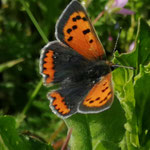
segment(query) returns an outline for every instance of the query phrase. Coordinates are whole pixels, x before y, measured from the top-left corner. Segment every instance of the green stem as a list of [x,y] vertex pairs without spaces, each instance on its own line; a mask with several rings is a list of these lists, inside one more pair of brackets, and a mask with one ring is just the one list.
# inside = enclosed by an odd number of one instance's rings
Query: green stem
[[35,26],[39,33],[43,39],[45,43],[48,43],[48,40],[44,33],[40,27],[38,23],[33,15],[27,5],[25,1],[23,0],[21,0],[21,2],[24,7],[32,22]]
[[39,83],[37,85],[35,89],[30,97],[28,102],[24,108],[22,112],[22,114],[26,114],[26,113],[30,107],[35,97],[39,91],[43,83],[42,80],[42,78]]
[[[48,43],[48,40],[44,33],[40,27],[38,23],[32,13],[28,7],[27,3],[23,0],[20,0],[20,1],[24,7],[32,22],[38,31],[45,43]],[[42,78],[37,85],[29,99],[28,103],[27,103],[22,112],[22,114],[26,114],[26,113],[30,107],[35,97],[40,89],[42,85]]]

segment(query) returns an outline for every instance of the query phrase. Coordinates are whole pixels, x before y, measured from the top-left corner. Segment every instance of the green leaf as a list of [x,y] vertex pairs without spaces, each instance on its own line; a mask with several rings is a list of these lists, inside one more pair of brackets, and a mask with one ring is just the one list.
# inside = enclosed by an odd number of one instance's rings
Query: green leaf
[[90,150],[94,148],[98,141],[108,141],[117,144],[120,142],[124,134],[124,129],[123,125],[125,122],[125,117],[120,105],[117,99],[115,98],[114,102],[111,108],[110,109],[103,112],[102,113],[85,115],[80,114],[76,114],[69,118],[65,120],[66,123],[68,127],[73,129],[72,133],[71,142],[71,148],[75,150],[81,149],[86,150]]
[[[150,113],[149,108],[150,104],[148,101],[149,97],[150,97],[149,93],[150,77],[150,65],[144,66],[146,64],[150,61],[150,44],[149,46],[150,41],[149,36],[150,38],[150,28],[144,20],[139,20],[138,27],[138,31],[136,41],[136,48],[131,53],[123,54],[119,55],[116,51],[114,62],[116,63],[120,63],[123,65],[127,65],[135,67],[134,73],[132,70],[122,69],[118,69],[113,72],[113,78],[115,85],[115,92],[117,96],[120,101],[121,105],[125,112],[125,114],[127,121],[125,125],[126,132],[124,137],[123,140],[120,145],[122,149],[138,149],[142,143],[142,140],[146,142],[145,138],[149,137],[146,131],[148,130],[149,131],[150,122],[148,121],[144,121],[144,125],[146,124],[145,128],[143,129],[142,130],[143,124],[143,116],[145,120],[150,120],[147,118],[147,114]],[[140,133],[142,135],[141,137],[142,139],[140,144],[139,142],[139,137]]]
[[[78,114],[73,116],[65,120],[69,128],[73,128],[73,132],[71,142],[72,148],[77,149],[83,148],[84,149],[91,149],[91,144],[93,148],[97,141],[108,141],[114,143],[118,143],[122,140],[120,145],[122,149],[138,149],[140,146],[139,141],[139,137],[138,133],[139,133],[138,123],[136,111],[136,97],[135,95],[138,91],[134,89],[134,84],[133,80],[135,76],[139,71],[139,64],[141,63],[145,64],[150,55],[149,51],[147,54],[147,45],[143,50],[144,56],[140,58],[142,45],[144,41],[149,37],[146,33],[144,38],[142,34],[144,32],[142,31],[148,28],[147,24],[142,20],[139,20],[139,23],[137,37],[137,43],[135,50],[130,53],[119,55],[116,51],[114,62],[119,63],[123,65],[127,65],[131,66],[136,67],[135,71],[127,69],[122,68],[116,69],[113,73],[113,77],[115,92],[117,96],[124,111],[125,111],[126,123],[125,122],[124,115],[119,105],[113,104],[112,108],[104,112],[99,114],[87,115],[86,119],[84,116]],[[123,130],[123,126],[125,126],[126,132],[124,134]],[[118,130],[121,132],[113,132]],[[115,107],[117,107],[116,109],[112,109]]]
[[95,150],[119,150],[118,145],[114,143],[107,141],[99,141],[94,149]]
[[138,22],[140,23],[139,27],[140,26],[138,38],[137,42],[138,56],[138,61],[139,65],[141,64],[145,65],[149,62],[150,58],[150,37],[149,39],[150,35],[150,28],[148,24],[142,19]]
[[3,147],[4,150],[31,150],[35,149],[46,150],[52,150],[51,146],[49,146],[44,143],[40,142],[40,141],[27,136],[19,135],[16,129],[16,123],[14,118],[10,116],[1,116],[0,119],[0,147]]
[[129,53],[126,53],[119,55],[116,51],[115,56],[114,62],[116,63],[120,62],[123,65],[131,66],[136,68],[137,72],[138,71],[139,65],[142,64],[144,65],[148,63],[146,62],[149,62],[150,58],[150,37],[149,39],[150,35],[150,28],[146,22],[142,19],[139,19],[138,24],[138,28],[136,40],[136,46],[133,51]]
[[80,114],[76,114],[71,117],[65,120],[66,124],[67,124],[68,128],[72,128],[72,130],[71,145],[72,149],[84,149],[91,150],[92,148],[92,144],[90,132],[89,126],[86,118],[86,115]]
[[127,70],[120,68],[118,69],[116,69],[113,73],[113,80],[115,83],[115,91],[118,98],[121,104],[121,105],[125,112],[125,114],[127,121],[125,125],[126,132],[125,136],[127,136],[129,141],[128,141],[127,145],[130,147],[137,147],[139,146],[138,135],[137,124],[137,120],[135,112],[135,104],[134,91],[132,79],[133,75],[133,71],[131,70]]
[[146,114],[150,114],[150,100],[149,102],[150,96],[149,88],[150,86],[150,71],[147,71],[148,65],[144,67],[141,64],[140,68],[140,72],[135,78],[135,83],[134,88],[136,92],[135,91],[136,106],[136,110],[138,118],[139,129],[139,133],[141,137],[141,143],[142,145],[147,144],[145,143],[149,140],[149,136],[148,133],[150,130],[150,123],[149,116]]

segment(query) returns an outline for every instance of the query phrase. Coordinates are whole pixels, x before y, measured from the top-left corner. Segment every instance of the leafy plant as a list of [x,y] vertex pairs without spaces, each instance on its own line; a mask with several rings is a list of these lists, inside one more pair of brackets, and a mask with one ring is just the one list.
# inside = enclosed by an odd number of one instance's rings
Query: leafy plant
[[[126,7],[130,8],[135,14],[131,16],[124,16],[114,13],[104,13],[100,20],[96,22],[95,26],[98,34],[107,52],[107,57],[112,58],[112,50],[118,33],[117,26],[119,25],[123,27],[117,47],[118,50],[114,54],[113,62],[121,65],[134,67],[134,70],[123,68],[116,69],[112,72],[115,97],[114,102],[111,108],[101,113],[88,115],[76,114],[63,121],[51,112],[49,108],[49,103],[46,99],[47,92],[58,86],[46,88],[42,86],[42,82],[38,67],[39,55],[41,47],[48,42],[47,37],[49,37],[50,41],[54,40],[54,27],[57,19],[65,7],[69,2],[69,0],[60,1],[56,0],[55,2],[47,0],[43,1],[41,0],[37,1],[31,0],[27,1],[21,0],[12,1],[2,0],[0,2],[0,63],[0,89],[0,149],[5,150],[26,150],[35,149],[39,150],[60,149],[65,140],[68,130],[72,129],[72,135],[68,146],[70,149],[85,150],[150,150],[150,123],[149,119],[150,109],[150,94],[149,90],[150,86],[150,44],[149,9],[149,0],[139,1],[134,0],[128,2]],[[88,11],[92,21],[102,12],[107,4],[107,1],[101,0],[94,1],[88,0],[82,0],[88,8]],[[129,49],[132,42],[135,45],[133,49]]]

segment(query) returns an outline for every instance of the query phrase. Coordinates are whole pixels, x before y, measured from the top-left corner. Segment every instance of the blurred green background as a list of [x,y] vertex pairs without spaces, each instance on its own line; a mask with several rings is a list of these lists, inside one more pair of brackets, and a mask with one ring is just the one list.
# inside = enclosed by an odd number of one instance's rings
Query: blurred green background
[[[32,135],[39,138],[48,143],[52,143],[59,147],[66,136],[67,132],[67,128],[61,119],[54,115],[49,108],[49,102],[46,96],[51,89],[41,85],[40,81],[42,77],[39,73],[39,60],[41,48],[46,44],[39,33],[26,11],[21,0],[0,0],[0,115],[10,115],[15,116],[20,133]],[[150,4],[149,0],[130,0],[125,7],[135,12],[135,14],[126,16],[117,14],[108,14],[103,16],[95,25],[96,30],[107,52],[107,54],[111,56],[115,43],[118,32],[118,27],[121,26],[122,30],[120,38],[117,47],[118,53],[128,52],[130,45],[135,39],[137,31],[137,22],[139,17],[142,17],[150,23]],[[57,0],[53,1],[49,0],[27,0],[27,6],[32,13],[48,40],[51,41],[55,40],[54,34],[55,30],[55,24],[62,11],[71,0]],[[103,11],[107,2],[106,0],[95,0],[91,1],[85,0],[86,3],[90,2],[88,6],[88,13],[92,20],[92,21],[97,17],[99,13]],[[110,36],[112,40],[108,40]]]

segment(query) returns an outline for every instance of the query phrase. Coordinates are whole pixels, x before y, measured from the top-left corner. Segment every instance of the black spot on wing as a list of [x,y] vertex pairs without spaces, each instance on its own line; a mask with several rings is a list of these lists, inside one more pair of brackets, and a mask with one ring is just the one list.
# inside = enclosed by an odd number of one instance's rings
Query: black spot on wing
[[107,97],[104,97],[106,98],[102,101],[106,101],[107,99]]
[[95,100],[98,101],[96,100],[100,100],[100,97],[97,97]]
[[111,93],[111,90],[108,94],[108,97]]
[[107,86],[106,88],[101,91],[104,92],[109,88]]
[[102,100],[98,103],[101,103],[107,100],[107,97],[104,97],[106,98]]
[[53,104],[54,107],[58,106],[56,105],[58,104]]
[[93,43],[93,42],[92,38],[89,42],[89,43]]
[[[60,17],[58,23],[57,21],[56,30],[56,37],[62,42],[66,44],[67,44],[64,39],[64,30],[63,30],[67,22],[70,18],[71,15],[72,17],[71,20],[74,22],[78,21],[77,18],[79,19],[81,17],[78,13],[76,16],[73,16],[72,15],[73,13],[78,12],[82,12],[86,15],[85,18],[87,15],[87,14],[85,10],[82,5],[77,1],[79,0],[72,0],[68,7],[67,7],[63,13],[63,16]],[[84,16],[80,19],[84,20],[82,19]],[[80,17],[77,17],[78,16]]]
[[89,102],[89,103],[93,103],[95,101],[92,100],[90,101]]
[[82,19],[83,21],[87,21],[87,18],[86,17],[80,18],[82,17],[78,15],[78,16],[72,18],[72,21],[75,22],[78,20]]
[[77,25],[73,25],[72,28],[73,30],[77,29]]
[[76,19],[79,20],[82,18],[78,15],[77,17],[76,15]]
[[82,21],[87,21],[87,18],[85,17],[81,18],[84,20]]
[[90,29],[87,29],[83,31],[83,34],[86,34],[90,32]]
[[68,34],[73,30],[69,28],[68,30],[67,28],[67,32]]
[[72,17],[72,21],[75,22],[77,22],[75,21],[77,20],[75,16],[73,19]]
[[71,41],[73,38],[71,35],[68,39],[68,41]]

